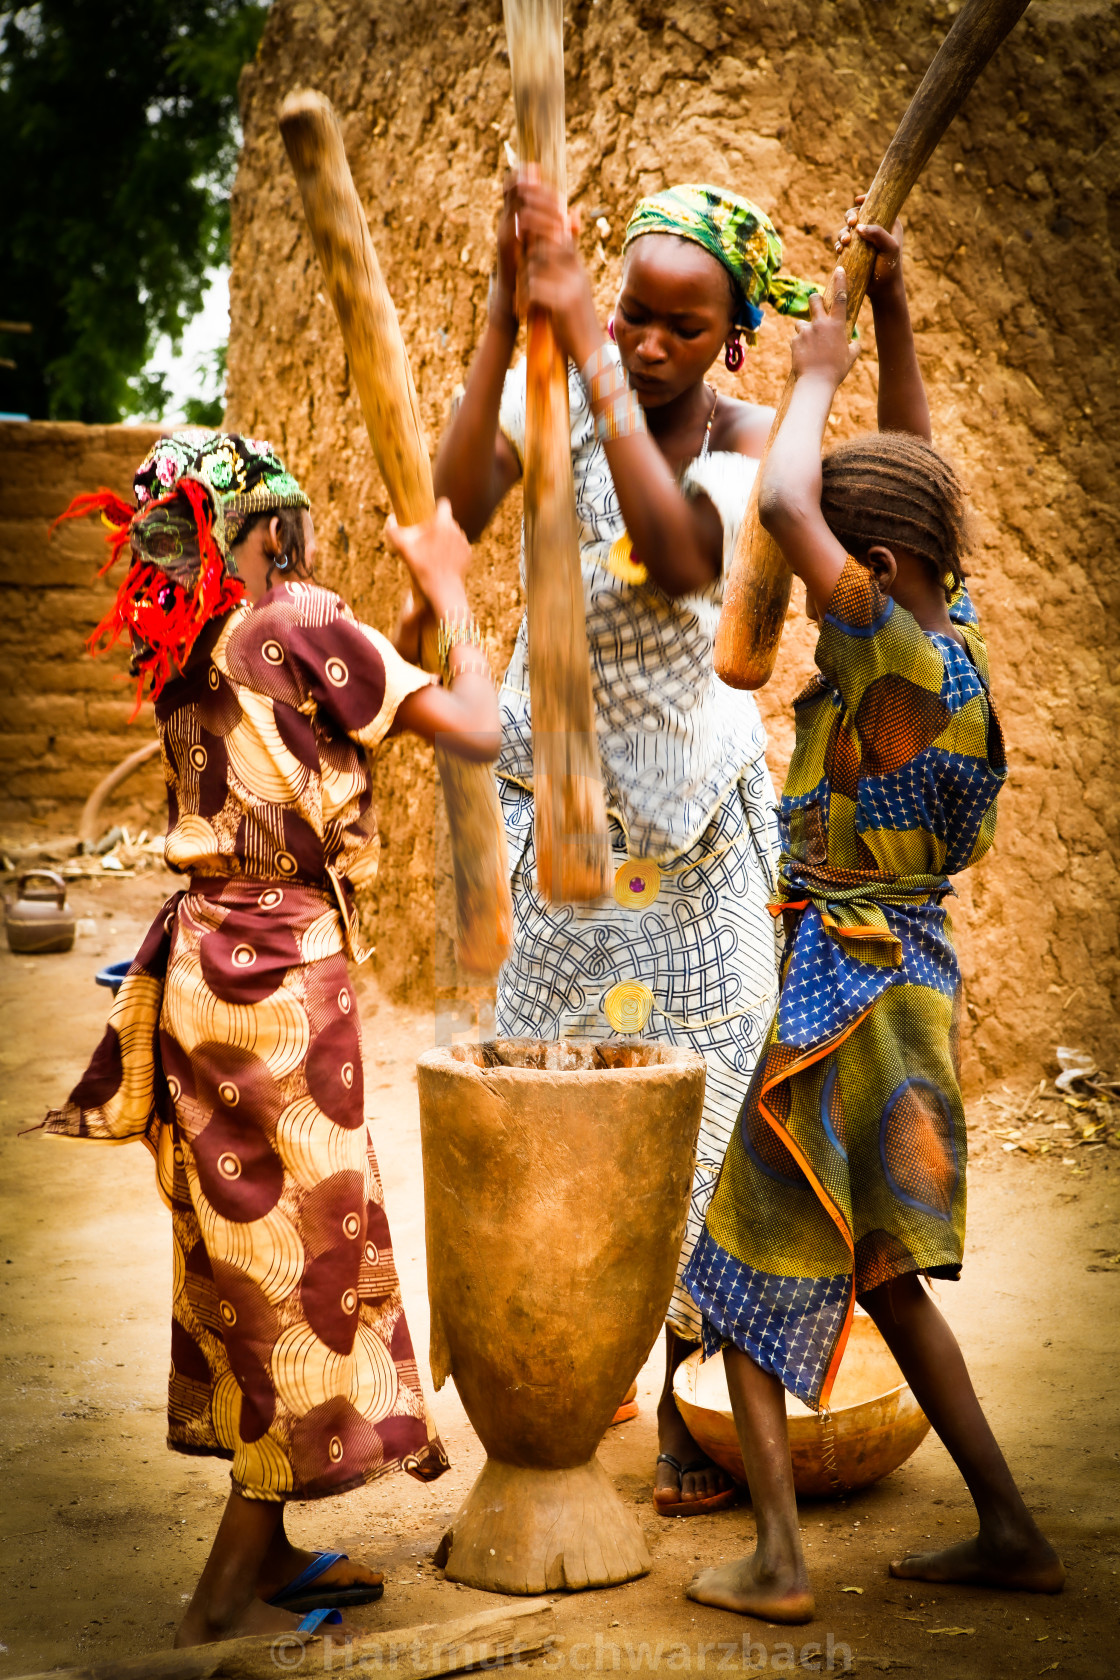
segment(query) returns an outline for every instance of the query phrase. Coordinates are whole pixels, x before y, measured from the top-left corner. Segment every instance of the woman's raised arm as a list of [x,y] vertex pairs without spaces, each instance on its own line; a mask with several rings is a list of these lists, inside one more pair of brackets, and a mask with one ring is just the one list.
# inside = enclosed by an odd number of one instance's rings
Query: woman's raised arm
[[[714,583],[721,571],[723,535],[720,518],[707,496],[685,497],[661,448],[642,423],[641,429],[608,430],[603,441],[619,506],[634,548],[653,580],[674,598],[699,591]],[[569,226],[548,189],[527,184],[520,198],[522,233],[530,234],[525,279],[529,300],[550,310],[559,345],[582,372],[607,342],[595,308],[588,277]],[[698,385],[697,398],[702,407],[708,403],[707,393]],[[597,413],[598,396],[593,389],[589,394]],[[702,436],[705,414],[699,414],[698,429]]]
[[468,376],[462,400],[441,441],[434,465],[435,495],[448,498],[455,518],[472,541],[480,535],[498,505],[522,472],[514,450],[498,429],[503,386],[516,342],[519,325],[515,301],[518,242],[516,201],[517,179],[511,176],[507,182],[498,232],[498,274],[490,302],[487,327]]
[[463,532],[453,520],[447,500],[441,498],[433,518],[418,526],[401,528],[392,517],[386,524],[385,537],[406,561],[416,593],[425,599],[438,620],[456,627],[460,637],[447,650],[444,687],[434,684],[411,692],[398,707],[391,733],[412,732],[429,741],[438,740],[462,757],[490,762],[499,755],[501,734],[497,699],[486,653],[475,641],[464,581],[471,554]]

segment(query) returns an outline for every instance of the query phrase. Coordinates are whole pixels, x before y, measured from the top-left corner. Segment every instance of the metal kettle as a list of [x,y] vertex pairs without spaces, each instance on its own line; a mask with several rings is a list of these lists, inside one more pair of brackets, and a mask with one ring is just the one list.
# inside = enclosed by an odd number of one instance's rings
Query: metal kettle
[[17,882],[17,898],[7,902],[5,918],[8,943],[11,950],[19,954],[40,954],[64,952],[71,949],[75,941],[76,918],[67,906],[65,883],[60,875],[51,870],[32,870],[20,876]]

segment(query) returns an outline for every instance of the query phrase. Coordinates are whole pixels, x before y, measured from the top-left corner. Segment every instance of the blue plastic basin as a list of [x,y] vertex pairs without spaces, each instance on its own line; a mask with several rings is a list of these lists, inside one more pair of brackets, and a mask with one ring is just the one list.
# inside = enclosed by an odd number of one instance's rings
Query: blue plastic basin
[[96,975],[96,984],[110,988],[115,996],[128,973],[134,959],[124,959],[108,965],[99,970]]

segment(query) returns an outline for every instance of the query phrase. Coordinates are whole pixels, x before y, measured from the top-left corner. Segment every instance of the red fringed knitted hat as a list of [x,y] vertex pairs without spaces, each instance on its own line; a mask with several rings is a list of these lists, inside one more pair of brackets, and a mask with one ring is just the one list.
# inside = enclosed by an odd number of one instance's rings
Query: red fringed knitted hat
[[133,719],[139,710],[147,683],[154,700],[175,671],[182,670],[204,625],[231,610],[245,595],[231,552],[238,532],[250,515],[286,507],[309,508],[309,499],[268,444],[234,434],[187,431],[159,440],[136,472],[132,507],[107,488],[79,495],[51,526],[52,532],[61,521],[100,511],[110,554],[99,575],[105,575],[127,547],[133,557],[111,608],[86,643],[94,654],[114,645],[127,630],[132,643],[131,671],[138,679]]

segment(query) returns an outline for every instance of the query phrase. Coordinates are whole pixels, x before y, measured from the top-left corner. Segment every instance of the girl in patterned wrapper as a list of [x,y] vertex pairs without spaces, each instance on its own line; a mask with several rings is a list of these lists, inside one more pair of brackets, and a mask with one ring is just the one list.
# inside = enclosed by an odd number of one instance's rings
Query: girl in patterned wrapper
[[821,444],[834,393],[857,355],[845,329],[845,275],[838,269],[832,312],[814,299],[812,322],[793,343],[793,398],[762,475],[759,516],[806,587],[808,615],[820,625],[815,677],[795,701],[796,741],[781,805],[782,847],[777,904],[788,931],[778,1012],[738,1122],[685,1279],[705,1319],[705,1347],[721,1347],[758,1530],[755,1554],[701,1574],[688,1591],[697,1601],[775,1621],[807,1622],[815,1612],[797,1524],[783,1386],[816,1409],[827,1405],[856,1298],[874,1319],[926,1414],[959,1467],[978,1508],[977,1538],[890,1564],[898,1578],[1057,1592],[1065,1571],[1028,1512],[976,1398],[958,1345],[918,1275],[957,1279],[963,1255],[966,1133],[958,1070],[960,976],[944,901],[950,874],[982,858],[994,838],[996,796],[1007,771],[1000,728],[989,696],[986,650],[962,580],[963,496],[952,469],[929,447],[930,421],[909,322],[897,228],[859,227],[878,253],[871,285],[880,355],[879,434],[845,443],[821,461]]
[[418,614],[408,613],[394,645],[313,580],[316,545],[307,497],[267,444],[234,435],[184,433],[159,441],[136,475],[133,506],[105,491],[76,499],[67,516],[100,509],[110,528],[111,561],[128,549],[132,563],[99,635],[130,634],[139,694],[152,690],[170,804],[165,861],[191,880],[164,905],[119,991],[105,1036],[80,1084],[44,1124],[51,1134],[148,1143],[172,1218],[174,1278],[167,1441],[173,1450],[231,1458],[233,1486],[218,1534],[176,1638],[179,1645],[287,1628],[381,1597],[382,1576],[339,1555],[297,1549],[284,1532],[284,1503],[346,1492],[398,1467],[431,1481],[448,1463],[427,1411],[402,1305],[375,1155],[366,1128],[357,1003],[346,960],[355,956],[354,892],[375,878],[379,846],[367,755],[399,729],[456,742],[466,756],[495,757],[499,743],[496,693],[470,620],[463,583],[470,548],[444,502],[427,526],[386,531],[445,630],[444,686],[415,666]]
[[[784,313],[804,313],[810,287],[778,275],[782,246],[766,215],[749,201],[708,186],[679,186],[640,202],[627,225],[621,288],[609,330],[600,323],[571,229],[553,194],[525,172],[508,180],[498,236],[498,272],[486,330],[457,413],[441,444],[434,477],[468,533],[477,534],[523,470],[526,366],[508,370],[519,329],[515,295],[550,308],[559,343],[569,358],[571,447],[598,740],[613,844],[614,897],[590,905],[552,906],[536,892],[527,625],[524,620],[501,692],[503,747],[497,768],[513,869],[515,948],[498,981],[497,1031],[507,1035],[600,1037],[637,1029],[694,1048],[707,1059],[707,1086],[682,1265],[701,1230],[704,1210],[773,1009],[777,983],[774,934],[765,906],[772,891],[773,793],[764,758],[765,737],[754,699],[717,681],[711,664],[724,580],[773,411],[716,394],[704,377],[720,353],[736,368],[761,321],[763,302]],[[661,1514],[694,1514],[734,1502],[738,1492],[694,1443],[672,1399],[672,1370],[701,1336],[701,1317],[679,1281],[668,1314],[666,1380],[660,1403],[655,1502]]]

